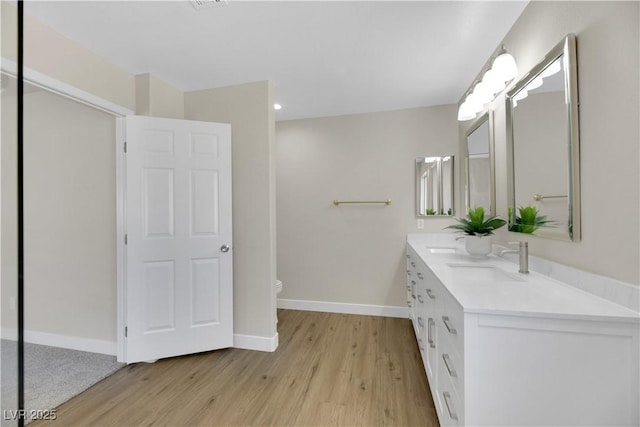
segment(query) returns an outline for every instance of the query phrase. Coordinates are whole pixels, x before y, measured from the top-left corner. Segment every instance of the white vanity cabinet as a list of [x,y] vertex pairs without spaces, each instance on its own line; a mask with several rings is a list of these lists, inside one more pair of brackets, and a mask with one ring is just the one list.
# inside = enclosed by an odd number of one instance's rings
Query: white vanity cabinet
[[452,272],[452,265],[463,263],[475,266],[482,262],[460,253],[434,254],[417,245],[407,244],[408,291],[411,316],[440,423],[444,426],[593,425],[638,426],[640,420],[639,321],[632,311],[565,285],[548,281],[534,274],[521,282],[505,284],[476,283],[470,278],[466,283],[455,283],[459,276]]

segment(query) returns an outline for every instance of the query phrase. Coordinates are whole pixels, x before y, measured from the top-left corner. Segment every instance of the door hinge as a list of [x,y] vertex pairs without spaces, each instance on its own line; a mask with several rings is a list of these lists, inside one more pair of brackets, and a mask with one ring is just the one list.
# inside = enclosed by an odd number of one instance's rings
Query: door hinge
[[125,329],[124,336],[127,337],[128,337],[128,327],[125,327]]
[[124,240],[125,245],[129,244],[128,243],[128,235],[126,234],[125,233]]
[[127,153],[127,143],[125,140],[124,145],[124,153]]

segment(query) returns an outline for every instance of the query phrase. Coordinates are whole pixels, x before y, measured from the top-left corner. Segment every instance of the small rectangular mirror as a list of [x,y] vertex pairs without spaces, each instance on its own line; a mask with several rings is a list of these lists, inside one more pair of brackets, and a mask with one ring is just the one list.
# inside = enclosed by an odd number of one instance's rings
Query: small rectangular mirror
[[509,231],[532,234],[539,236],[576,241],[580,240],[580,196],[579,141],[576,42],[575,35],[569,34],[551,50],[548,55],[515,85],[507,94],[506,101],[507,123],[507,148],[509,152]]
[[466,134],[465,185],[465,189],[466,211],[479,207],[483,207],[491,216],[495,215],[495,194],[494,171],[493,144],[492,113],[487,112],[474,121],[469,128]]
[[441,157],[421,157],[415,159],[416,197],[416,216],[421,217],[450,216],[454,214],[453,207],[454,191],[453,191],[454,161],[454,156],[443,156]]

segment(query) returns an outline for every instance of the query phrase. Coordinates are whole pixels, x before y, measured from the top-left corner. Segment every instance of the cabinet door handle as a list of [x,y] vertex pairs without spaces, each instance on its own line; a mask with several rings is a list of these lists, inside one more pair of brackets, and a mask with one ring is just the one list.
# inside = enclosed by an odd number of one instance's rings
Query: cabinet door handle
[[450,358],[448,354],[443,354],[442,356],[444,361],[448,372],[451,377],[457,377],[457,373],[453,367]]
[[406,258],[409,259],[412,257],[408,254],[406,254]]
[[417,297],[418,301],[421,303],[425,302],[424,301],[422,297],[423,296],[419,294]]
[[408,276],[412,276],[412,274],[411,270],[407,270],[407,274]]
[[433,319],[434,318],[429,318],[428,321],[428,342],[431,348],[435,348],[435,343],[432,334],[432,327],[435,323]]
[[424,347],[422,345],[422,339],[418,339],[419,349],[422,351],[424,351]]
[[423,276],[422,273],[418,272],[417,275],[418,278],[422,280],[423,280]]
[[424,327],[424,322],[422,317],[418,317],[418,324],[421,326],[419,327]]
[[449,333],[453,334],[457,334],[457,330],[456,329],[452,327],[450,320],[448,316],[442,316],[442,319]]
[[435,295],[432,294],[432,290],[430,289],[426,289],[426,292],[430,299],[434,299],[436,298]]
[[453,406],[453,402],[451,402],[451,396],[449,392],[444,392],[443,394],[447,408],[448,411],[451,419],[456,420],[458,420],[458,417]]
[[411,266],[414,267],[416,266],[415,262],[410,262]]

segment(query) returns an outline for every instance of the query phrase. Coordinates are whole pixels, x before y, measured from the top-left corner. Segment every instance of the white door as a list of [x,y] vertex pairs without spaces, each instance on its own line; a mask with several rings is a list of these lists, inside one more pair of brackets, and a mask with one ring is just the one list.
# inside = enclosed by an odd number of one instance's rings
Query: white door
[[226,124],[133,116],[126,117],[126,167],[125,210],[126,224],[124,306],[126,334],[124,351],[126,363],[152,360],[233,346],[232,280],[231,151],[231,126]]

